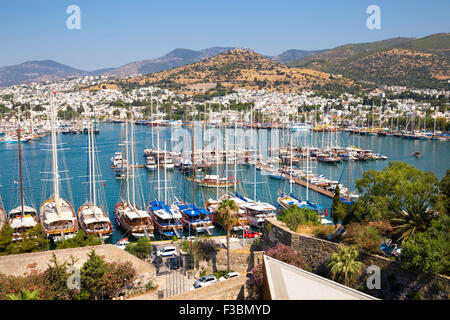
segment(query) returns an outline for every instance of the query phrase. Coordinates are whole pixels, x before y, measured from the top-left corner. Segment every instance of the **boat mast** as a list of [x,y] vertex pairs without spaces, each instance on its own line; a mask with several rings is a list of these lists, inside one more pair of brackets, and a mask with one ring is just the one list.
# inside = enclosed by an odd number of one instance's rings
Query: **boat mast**
[[192,141],[192,152],[191,156],[192,166],[192,175],[193,179],[192,180],[192,195],[193,205],[195,205],[195,176],[194,153],[195,147],[194,142],[195,124],[195,113],[193,109],[192,124],[192,133],[191,137]]
[[93,127],[91,124],[91,135],[90,133],[91,139],[91,149],[92,157],[91,155],[92,162],[92,166],[91,170],[92,174],[92,187],[93,201],[93,205],[96,206],[96,182],[95,163],[95,153],[94,136],[96,127],[94,127],[95,125],[95,121]]
[[126,169],[127,167],[126,174],[126,178],[127,184],[126,182],[127,196],[127,202],[130,203],[129,184],[129,178],[130,178],[129,174],[130,170],[129,155],[129,149],[128,130],[128,123],[129,121],[128,118],[125,124],[125,133],[126,159]]
[[154,148],[153,141],[153,124],[154,126],[153,119],[153,104],[152,91],[151,94],[151,107],[150,111],[151,115],[150,114],[151,122],[151,143],[152,149]]
[[235,122],[234,139],[235,148],[234,161],[234,190],[236,193],[237,189],[237,162],[238,158],[237,147],[237,132],[236,125],[237,127],[237,122]]
[[23,183],[22,164],[22,160],[21,141],[21,131],[20,122],[19,120],[19,125],[17,135],[18,133],[18,142],[19,162],[19,168],[20,182],[20,186],[21,206],[21,218],[25,217],[24,216],[24,200]]
[[[291,171],[289,177],[292,173],[292,159],[293,155],[292,142],[292,132],[290,135],[290,167]],[[292,196],[292,182],[293,182],[292,178],[289,179],[290,189],[290,193]]]
[[92,179],[92,166],[91,141],[91,128],[89,127],[90,123],[88,123],[88,129],[87,133],[88,143],[88,152],[87,150],[88,156],[88,167],[89,187],[89,193],[88,202],[91,203],[92,203],[93,198]]
[[306,201],[308,201],[308,196],[309,182],[308,178],[309,172],[308,173],[309,169],[309,154],[308,145],[306,148],[306,155],[307,159],[306,166]]
[[157,127],[157,175],[158,193],[158,200],[159,202],[161,198],[160,187],[160,165],[159,158],[160,160],[159,153],[160,148],[159,139],[159,127]]
[[133,206],[136,206],[135,187],[135,168],[134,149],[134,113],[135,112],[131,111],[131,120],[130,124],[131,136],[131,160],[132,180],[132,194]]
[[167,179],[166,174],[167,176],[166,165],[166,140],[164,143],[164,200],[167,205],[167,184],[166,186]]
[[53,101],[53,97],[56,93],[52,90],[51,99],[51,134],[52,156],[52,169],[53,183],[54,199],[58,215],[59,215],[60,197],[59,183],[58,164],[57,146],[56,137],[56,118],[55,109]]
[[[228,182],[228,148],[227,133],[226,126],[224,129],[225,138],[224,136],[225,152],[225,176]],[[226,194],[228,194],[228,184],[227,182],[226,185]]]
[[216,142],[216,198],[218,202],[219,200],[219,152],[218,154],[219,147],[219,140],[217,137]]

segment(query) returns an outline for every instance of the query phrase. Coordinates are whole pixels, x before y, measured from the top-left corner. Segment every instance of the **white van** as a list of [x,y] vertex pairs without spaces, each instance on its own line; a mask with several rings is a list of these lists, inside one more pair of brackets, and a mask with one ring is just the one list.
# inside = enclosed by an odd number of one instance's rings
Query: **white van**
[[158,251],[157,252],[157,256],[160,257],[165,257],[169,256],[176,255],[177,251],[175,246],[168,246],[163,248]]

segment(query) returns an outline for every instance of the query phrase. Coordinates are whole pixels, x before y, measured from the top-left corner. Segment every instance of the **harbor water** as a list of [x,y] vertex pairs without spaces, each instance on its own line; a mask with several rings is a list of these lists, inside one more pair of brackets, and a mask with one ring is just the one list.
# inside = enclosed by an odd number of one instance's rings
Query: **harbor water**
[[[265,157],[276,156],[280,146],[289,147],[290,142],[295,146],[312,146],[316,147],[337,146],[345,147],[354,146],[387,156],[389,160],[343,161],[336,164],[330,164],[314,161],[309,162],[309,169],[317,174],[322,174],[332,180],[336,180],[355,191],[355,180],[361,177],[364,172],[371,169],[380,170],[392,160],[403,161],[421,170],[432,171],[441,179],[450,165],[450,148],[448,142],[429,140],[411,140],[390,136],[365,136],[351,135],[347,132],[327,133],[307,131],[291,132],[287,130],[203,128],[197,125],[194,136],[194,146],[196,151],[203,148],[225,150],[251,148]],[[76,211],[87,199],[88,194],[87,173],[87,136],[82,134],[59,134],[58,141],[60,150],[60,169],[65,171],[61,172],[61,195],[72,202]],[[38,140],[23,144],[24,172],[24,185],[27,202],[36,208],[51,195],[50,168],[50,135]],[[98,156],[102,177],[101,184],[105,192],[105,201],[111,220],[114,221],[114,206],[119,199],[120,187],[124,180],[116,180],[111,165],[111,158],[120,148],[121,124],[104,123],[99,125],[100,132],[96,137]],[[270,178],[267,172],[257,170],[252,166],[228,164],[228,166],[228,176],[236,176],[239,181],[237,186],[238,192],[253,199],[256,184],[256,199],[275,205],[279,192],[289,192],[289,181]],[[168,127],[158,128],[136,125],[135,130],[136,163],[145,164],[144,149],[156,147],[158,130],[160,148],[178,151],[190,155],[192,137],[189,129]],[[19,177],[17,144],[0,144],[0,157],[3,161],[0,170],[0,192],[4,206],[7,211],[19,205]],[[164,184],[164,170],[160,170],[160,195],[166,193],[169,200],[176,198],[192,202],[192,184],[176,168],[168,171]],[[144,207],[151,201],[158,197],[157,171],[149,171],[145,168],[136,168],[136,173],[139,183],[137,187],[139,204]],[[298,185],[292,185],[293,194],[302,199],[307,199],[328,208],[333,200],[310,190],[306,193],[306,188]],[[216,198],[216,189],[200,187],[195,185],[195,204],[201,208],[208,197]],[[115,243],[123,237],[123,233],[114,222],[114,234],[107,242]],[[216,227],[212,235],[222,235],[223,231]],[[417,158],[413,156],[413,152],[421,152],[421,157]],[[225,171],[222,165],[219,170],[223,175]],[[210,171],[215,174],[215,166]],[[184,235],[192,235],[186,230]]]

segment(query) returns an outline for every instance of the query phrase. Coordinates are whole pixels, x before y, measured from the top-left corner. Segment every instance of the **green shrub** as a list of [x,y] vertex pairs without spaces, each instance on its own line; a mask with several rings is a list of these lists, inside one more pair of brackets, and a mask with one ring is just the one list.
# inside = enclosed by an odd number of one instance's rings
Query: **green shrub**
[[380,246],[382,242],[382,238],[377,229],[364,223],[350,223],[346,228],[346,233],[344,237],[343,242],[348,245],[353,245],[359,249],[369,253],[381,253]]
[[401,255],[402,267],[409,269],[413,269],[425,273],[449,273],[449,244],[441,237],[436,238],[427,233],[417,233],[412,238],[405,242],[403,244]]
[[126,251],[132,254],[141,259],[145,259],[149,258],[152,250],[152,246],[151,242],[148,238],[144,237],[143,238],[139,238],[136,242],[132,243],[131,242],[126,245],[125,250]]
[[296,231],[299,225],[303,225],[307,224],[314,225],[320,225],[320,218],[319,214],[315,211],[307,208],[300,208],[294,205],[287,209],[283,209],[281,213],[278,217],[278,219],[286,224],[291,231]]
[[437,294],[438,293],[442,292],[444,290],[443,285],[439,282],[438,281],[434,281],[431,286],[433,292]]
[[207,272],[205,267],[203,266],[202,265],[200,273],[200,277],[202,277],[206,276]]

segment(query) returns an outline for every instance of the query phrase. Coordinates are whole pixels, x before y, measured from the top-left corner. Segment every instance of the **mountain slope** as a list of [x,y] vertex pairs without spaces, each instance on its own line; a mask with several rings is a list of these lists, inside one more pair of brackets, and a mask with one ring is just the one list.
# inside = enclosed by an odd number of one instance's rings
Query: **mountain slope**
[[42,61],[28,61],[18,65],[9,66],[0,68],[0,86],[8,86],[26,82],[41,81],[45,81],[68,77],[76,75],[88,75],[89,72],[73,68],[69,66],[50,60],[44,60]]
[[436,34],[419,39],[409,38],[396,38],[370,43],[345,45],[320,53],[308,56],[290,64],[290,66],[310,68],[321,71],[340,74],[351,79],[368,81],[376,84],[401,85],[415,87],[448,88],[448,81],[450,77],[450,34]]
[[284,63],[284,64],[301,59],[308,56],[322,52],[327,51],[327,49],[321,50],[302,50],[292,49],[284,52],[276,56],[270,58],[273,60],[277,62]]
[[197,51],[193,50],[178,48],[161,57],[155,59],[136,61],[114,69],[104,74],[105,75],[120,78],[142,74],[153,73],[193,63],[226,51],[232,48],[220,47],[214,47]]
[[310,89],[315,85],[320,85],[330,83],[338,83],[345,86],[352,85],[352,82],[345,79],[330,79],[329,74],[308,69],[294,68],[289,68],[285,65],[278,63],[252,51],[240,49],[235,49],[219,54],[207,59],[188,65],[131,79],[124,79],[118,82],[122,87],[126,87],[130,85],[151,85],[149,84],[185,91],[197,91],[191,87],[196,84],[201,84],[219,83],[226,88],[237,86],[242,88],[274,90],[286,92],[291,92],[306,89]]

